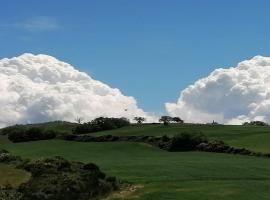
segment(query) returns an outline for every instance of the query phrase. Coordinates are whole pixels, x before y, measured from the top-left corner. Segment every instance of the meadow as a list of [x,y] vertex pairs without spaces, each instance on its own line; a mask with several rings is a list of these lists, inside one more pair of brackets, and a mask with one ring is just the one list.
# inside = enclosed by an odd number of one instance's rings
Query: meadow
[[222,140],[228,144],[237,147],[244,147],[256,151],[268,153],[270,152],[270,126],[257,126],[223,125],[217,125],[195,124],[181,124],[183,125],[175,124],[170,124],[170,126],[165,126],[161,124],[147,124],[145,125],[135,125],[118,129],[108,131],[104,131],[96,133],[95,135],[109,135],[107,134],[116,135],[147,135],[160,136],[165,135],[172,136],[182,132],[195,133],[202,133],[210,139]]
[[[56,139],[52,140],[18,143],[14,144],[7,141],[5,137],[1,136],[0,143],[0,147],[8,150],[13,154],[22,156],[23,158],[38,159],[42,157],[49,157],[55,155],[59,155],[71,160],[86,162],[92,162],[98,164],[107,174],[115,176],[122,180],[134,183],[139,189],[132,193],[118,199],[165,200],[163,199],[208,200],[229,200],[233,199],[242,200],[263,200],[270,199],[270,158],[264,158],[217,153],[195,152],[169,152],[141,143],[120,142],[104,143],[87,143],[59,140]],[[257,151],[270,152],[270,131],[269,127],[230,126],[192,125],[188,124],[182,125],[173,124],[167,127],[157,124],[148,124],[144,125],[135,125],[111,131],[106,131],[96,134],[129,135],[172,135],[182,132],[201,132],[212,139],[221,139],[230,145],[244,147]],[[50,125],[53,127],[61,129],[58,125]],[[66,127],[65,131],[70,131]]]

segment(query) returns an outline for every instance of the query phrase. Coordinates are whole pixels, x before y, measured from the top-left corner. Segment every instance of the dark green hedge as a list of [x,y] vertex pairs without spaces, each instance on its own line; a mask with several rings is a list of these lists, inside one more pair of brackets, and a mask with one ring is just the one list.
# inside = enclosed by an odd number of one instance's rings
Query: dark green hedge
[[125,118],[110,118],[100,117],[95,119],[90,122],[78,125],[73,131],[74,134],[80,134],[91,133],[95,132],[108,130],[115,129],[130,125],[130,122]]
[[43,130],[40,128],[33,127],[33,128],[26,129],[19,127],[9,130],[8,135],[8,139],[12,141],[13,142],[24,142],[29,141],[42,140],[51,139],[55,138],[57,134],[56,131],[52,130]]

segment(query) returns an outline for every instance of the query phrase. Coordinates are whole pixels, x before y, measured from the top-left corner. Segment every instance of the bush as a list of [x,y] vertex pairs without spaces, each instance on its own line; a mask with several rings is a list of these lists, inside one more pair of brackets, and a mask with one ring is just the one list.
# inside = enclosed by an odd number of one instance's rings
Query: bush
[[13,164],[11,163],[18,164],[22,162],[22,160],[19,156],[15,156],[9,153],[1,153],[0,156],[0,163]]
[[22,198],[22,194],[18,192],[14,189],[8,187],[6,188],[0,188],[0,199],[3,200],[21,200]]
[[30,162],[26,163],[22,168],[32,173],[32,177],[28,182],[21,185],[18,190],[22,195],[22,199],[49,200],[51,199],[56,200],[74,200],[99,199],[99,197],[103,197],[108,195],[109,193],[118,188],[118,181],[114,178],[107,178],[106,180],[106,175],[100,171],[99,167],[94,164],[90,163],[85,165],[79,162],[70,162],[61,157],[57,156],[59,157],[48,158]]
[[130,122],[125,118],[108,118],[100,117],[95,119],[90,122],[82,124],[77,126],[73,131],[74,134],[82,134],[96,132],[101,131],[110,130],[114,129],[119,128],[130,125]]
[[25,129],[23,125],[15,125],[13,126],[6,127],[2,129],[1,130],[1,134],[4,135],[8,135],[10,133],[14,132],[18,132],[25,131]]
[[243,125],[248,125],[261,126],[269,126],[269,124],[265,122],[261,121],[252,121],[250,122],[244,122]]
[[203,134],[199,133],[192,134],[190,133],[182,133],[173,137],[170,141],[167,147],[167,150],[170,151],[185,151],[196,150],[196,146],[204,142],[206,142],[208,141],[206,137]]
[[8,151],[4,149],[0,149],[0,155],[3,153],[10,153]]
[[51,130],[47,130],[43,131],[43,130],[39,128],[34,127],[26,130],[24,129],[14,129],[8,133],[8,139],[12,141],[13,142],[24,142],[29,141],[42,140],[51,139],[55,138],[57,133],[55,131]]

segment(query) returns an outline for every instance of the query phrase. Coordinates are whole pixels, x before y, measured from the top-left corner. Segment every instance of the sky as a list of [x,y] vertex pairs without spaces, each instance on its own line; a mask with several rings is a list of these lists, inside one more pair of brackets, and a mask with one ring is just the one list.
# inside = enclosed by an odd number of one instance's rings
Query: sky
[[1,2],[0,23],[0,58],[17,56],[24,53],[43,54],[48,54],[71,64],[81,71],[88,73],[93,78],[101,81],[112,87],[119,88],[124,95],[132,96],[137,100],[139,107],[148,112],[165,113],[165,102],[176,102],[182,90],[200,78],[207,76],[215,69],[219,67],[227,68],[231,66],[236,66],[240,61],[252,58],[257,55],[270,56],[270,28],[269,24],[270,14],[269,10],[270,1],[264,0],[206,0],[202,1],[194,0],[138,0],[134,1],[126,0],[48,0],[44,1],[38,0],[10,0]]

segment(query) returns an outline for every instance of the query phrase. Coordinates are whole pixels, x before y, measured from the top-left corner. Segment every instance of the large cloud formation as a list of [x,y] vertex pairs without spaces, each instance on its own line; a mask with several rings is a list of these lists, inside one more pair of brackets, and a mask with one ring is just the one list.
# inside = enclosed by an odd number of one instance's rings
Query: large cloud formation
[[6,58],[0,60],[0,127],[6,126],[11,124],[20,123],[31,123],[58,120],[74,121],[77,116],[89,120],[99,116],[118,117],[126,117],[131,119],[135,116],[142,116],[148,118],[150,121],[154,119],[137,106],[136,100],[132,97],[124,96],[118,89],[112,88],[101,82],[93,79],[88,75],[75,69],[70,65],[55,58],[47,55],[42,55],[25,54],[10,59]]
[[166,103],[166,109],[169,114],[175,116],[181,116],[186,120],[192,122],[210,122],[213,120],[223,123],[230,124],[240,124],[245,121],[256,120],[262,120],[270,123],[270,57],[255,56],[254,58],[241,62],[235,67],[227,69],[216,69],[208,76],[197,81],[182,91],[177,103]]

